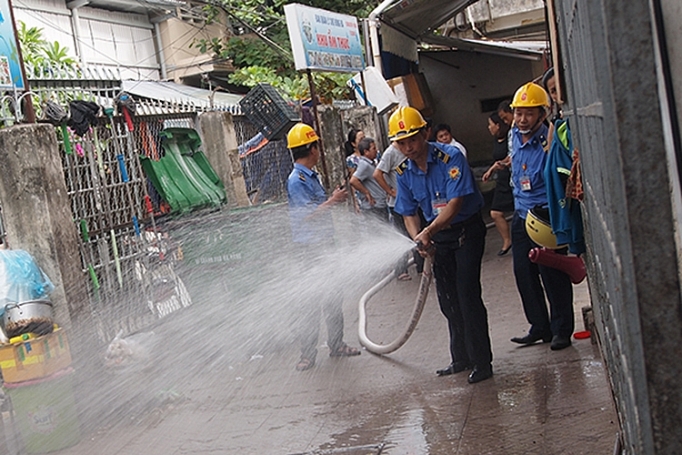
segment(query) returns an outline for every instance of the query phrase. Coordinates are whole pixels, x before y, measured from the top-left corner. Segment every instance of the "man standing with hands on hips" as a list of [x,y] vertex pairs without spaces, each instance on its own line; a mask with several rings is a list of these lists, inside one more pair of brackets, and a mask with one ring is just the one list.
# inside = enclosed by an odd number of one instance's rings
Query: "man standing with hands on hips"
[[[421,247],[421,255],[433,254],[433,267],[440,309],[447,319],[450,336],[451,364],[436,373],[441,376],[472,369],[467,382],[476,383],[492,377],[492,354],[486,310],[481,297],[480,271],[485,244],[486,229],[480,213],[484,202],[466,158],[457,148],[448,144],[427,143],[426,123],[418,110],[411,107],[400,107],[389,118],[389,135],[394,144],[407,159],[396,170],[398,187],[395,211],[403,216],[409,234]],[[422,210],[428,225],[421,230],[418,208]]]

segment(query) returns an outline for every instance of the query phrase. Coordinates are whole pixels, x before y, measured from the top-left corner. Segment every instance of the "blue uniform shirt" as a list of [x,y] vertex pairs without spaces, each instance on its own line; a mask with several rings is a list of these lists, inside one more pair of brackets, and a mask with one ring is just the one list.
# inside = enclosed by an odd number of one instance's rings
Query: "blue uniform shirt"
[[479,190],[465,156],[455,147],[448,144],[440,144],[428,143],[427,172],[425,173],[411,160],[406,160],[396,168],[398,188],[395,210],[399,214],[407,216],[415,215],[420,207],[426,219],[430,224],[437,216],[433,210],[432,201],[440,199],[448,201],[458,197],[463,197],[463,203],[459,212],[451,222],[453,224],[464,221],[479,212],[484,204],[483,197]]
[[325,242],[332,227],[332,220],[330,212],[319,213],[311,217],[312,213],[323,203],[327,200],[327,195],[318,178],[317,174],[310,169],[295,162],[294,167],[288,178],[287,186],[290,221],[293,241],[297,243],[312,244]]
[[[547,140],[547,128],[543,123],[530,140],[523,144],[520,132],[516,126],[512,130],[511,169],[515,210],[521,218],[525,219],[528,211],[537,205],[547,205],[547,200],[544,170],[547,158],[548,145]],[[525,178],[531,186],[529,190],[523,190]]]

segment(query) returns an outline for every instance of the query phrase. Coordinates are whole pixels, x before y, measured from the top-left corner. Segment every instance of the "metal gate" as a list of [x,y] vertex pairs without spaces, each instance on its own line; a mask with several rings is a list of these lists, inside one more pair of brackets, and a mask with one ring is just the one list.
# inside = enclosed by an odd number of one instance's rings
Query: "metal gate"
[[[191,304],[191,298],[174,270],[178,252],[171,239],[156,229],[154,215],[163,212],[163,203],[143,174],[138,155],[144,154],[157,159],[163,155],[159,133],[168,126],[194,126],[199,109],[187,104],[159,103],[138,103],[140,115],[134,116],[131,126],[123,118],[105,109],[106,117],[98,117],[85,134],[78,136],[64,126],[55,127],[74,224],[80,236],[81,271],[88,284],[91,312],[102,340],[109,341],[119,332],[127,334],[138,330],[176,310]],[[105,108],[113,106],[113,100],[121,90],[120,81],[113,79],[33,80],[32,87],[34,98],[55,100],[64,106],[71,100],[93,101]]]

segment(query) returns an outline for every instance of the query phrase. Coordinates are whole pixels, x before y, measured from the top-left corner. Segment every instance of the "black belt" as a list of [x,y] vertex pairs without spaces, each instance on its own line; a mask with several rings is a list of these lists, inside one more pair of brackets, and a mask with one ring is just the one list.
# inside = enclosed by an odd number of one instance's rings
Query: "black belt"
[[482,219],[480,211],[478,212],[473,215],[465,220],[457,223],[452,224],[449,226],[445,228],[441,229],[441,231],[446,231],[446,230],[462,228],[472,224]]

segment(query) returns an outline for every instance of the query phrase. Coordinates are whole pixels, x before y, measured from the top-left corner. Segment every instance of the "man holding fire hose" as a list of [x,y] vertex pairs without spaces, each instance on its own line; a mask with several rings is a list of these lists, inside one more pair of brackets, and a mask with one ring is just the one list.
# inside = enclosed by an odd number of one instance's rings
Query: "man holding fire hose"
[[[395,211],[403,216],[409,234],[420,247],[421,255],[434,254],[433,267],[440,309],[447,318],[450,337],[451,364],[436,373],[441,376],[472,369],[467,382],[476,383],[492,377],[492,355],[486,310],[481,297],[480,271],[485,244],[486,229],[480,213],[484,202],[466,158],[455,146],[427,142],[426,123],[419,111],[411,107],[401,107],[389,118],[389,135],[394,144],[407,159],[396,169],[398,188]],[[420,207],[429,225],[422,230],[418,213]]]

